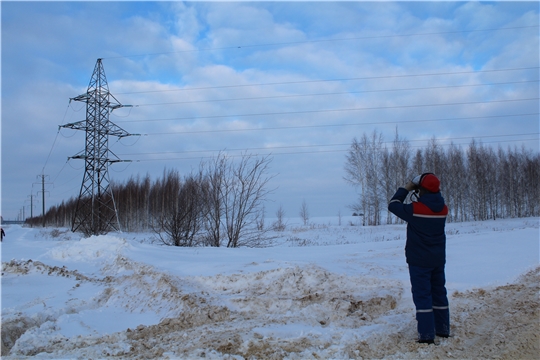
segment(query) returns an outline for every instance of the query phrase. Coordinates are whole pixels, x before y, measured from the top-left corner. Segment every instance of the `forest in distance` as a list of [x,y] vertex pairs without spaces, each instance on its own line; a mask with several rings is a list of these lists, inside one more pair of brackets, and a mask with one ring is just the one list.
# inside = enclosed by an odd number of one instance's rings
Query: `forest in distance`
[[[537,200],[540,196],[540,155],[524,148],[510,147],[506,149],[500,146],[496,149],[473,139],[465,149],[452,143],[448,146],[442,146],[435,137],[431,138],[426,147],[413,149],[408,141],[401,138],[397,132],[390,146],[387,146],[381,133],[375,131],[370,134],[364,133],[360,139],[354,138],[347,154],[345,169],[345,180],[359,189],[359,200],[351,208],[364,214],[366,225],[377,225],[381,224],[388,202],[398,187],[403,186],[416,175],[428,172],[435,173],[441,182],[441,191],[449,208],[448,221],[453,222],[475,221],[500,218],[536,216],[540,215],[540,205]],[[384,218],[388,224],[398,220],[389,213]]]
[[[425,147],[413,149],[409,142],[398,135],[390,142],[385,142],[381,133],[375,132],[353,139],[345,157],[344,181],[357,189],[358,201],[349,205],[352,211],[363,215],[364,225],[379,225],[401,221],[388,213],[387,204],[396,189],[418,174],[431,171],[440,178],[442,192],[449,209],[448,222],[458,222],[505,218],[540,216],[540,155],[524,148],[493,148],[473,139],[465,148],[459,145],[442,146],[434,136]],[[178,246],[213,246],[220,247],[259,246],[268,240],[268,230],[280,230],[283,225],[279,220],[281,211],[276,212],[277,221],[272,224],[264,224],[265,212],[264,204],[271,192],[268,188],[272,158],[268,156],[258,156],[245,153],[238,159],[219,153],[216,157],[200,164],[199,170],[183,176],[176,170],[164,170],[162,177],[152,180],[150,174],[133,176],[124,183],[110,183],[116,206],[119,226],[125,232],[153,231],[164,244]],[[52,207],[44,215],[26,220],[29,225],[71,228],[77,205],[78,198],[72,198]],[[305,202],[300,209],[300,214],[307,211]]]

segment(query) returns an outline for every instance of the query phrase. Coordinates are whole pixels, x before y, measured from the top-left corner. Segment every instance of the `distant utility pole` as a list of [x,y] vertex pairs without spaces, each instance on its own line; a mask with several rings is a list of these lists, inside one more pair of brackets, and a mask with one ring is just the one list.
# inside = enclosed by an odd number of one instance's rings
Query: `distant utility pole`
[[45,178],[49,176],[48,175],[42,174],[37,176],[38,178],[42,177],[41,178],[42,191],[41,189],[42,197],[42,226],[44,227],[46,226],[45,215],[45,183]]
[[33,199],[34,195],[32,194],[27,197],[30,197],[30,218],[33,218]]
[[[34,195],[32,194],[28,196],[30,198],[29,202],[30,200],[30,219],[34,218],[33,217],[33,201]],[[27,201],[29,200],[25,200],[25,202]],[[33,226],[31,225],[30,225],[31,227]]]
[[108,168],[109,164],[122,161],[115,156],[109,149],[108,142],[109,135],[116,136],[120,138],[132,135],[116,125],[109,120],[109,115],[113,110],[123,107],[128,107],[132,105],[123,105],[110,93],[102,62],[102,59],[98,59],[86,93],[69,100],[86,102],[86,119],[81,121],[61,126],[60,127],[86,131],[86,143],[85,150],[70,158],[85,160],[85,170],[72,225],[72,231],[80,230],[87,236],[105,234],[111,230],[120,230],[118,218],[112,192],[109,185]]

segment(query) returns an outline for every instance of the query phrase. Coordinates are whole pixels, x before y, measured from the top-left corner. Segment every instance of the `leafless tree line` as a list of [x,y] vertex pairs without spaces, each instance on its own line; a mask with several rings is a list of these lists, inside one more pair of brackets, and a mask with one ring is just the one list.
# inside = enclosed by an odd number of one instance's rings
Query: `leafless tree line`
[[[152,181],[148,173],[143,179],[139,176],[132,177],[124,184],[111,183],[111,187],[117,210],[121,230],[133,232],[153,230],[163,244],[177,246],[196,246],[201,245],[221,247],[258,246],[267,239],[264,224],[264,203],[271,191],[268,187],[268,183],[272,177],[269,173],[270,156],[261,157],[245,154],[236,161],[222,154],[208,161],[201,163],[199,170],[183,176],[176,170],[164,170],[162,178]],[[56,206],[51,207],[45,215],[46,226],[70,227],[78,200],[73,198]],[[32,224],[42,224],[42,217],[27,220]]]
[[354,139],[346,156],[345,171],[345,180],[358,189],[359,197],[357,202],[351,205],[352,209],[364,217],[365,224],[378,225],[385,221],[389,223],[400,221],[395,217],[389,215],[386,204],[398,187],[402,186],[416,175],[426,172],[434,172],[441,179],[441,190],[449,209],[449,221],[458,222],[513,217],[540,216],[540,155],[524,148],[493,148],[473,139],[465,149],[453,143],[444,149],[434,137],[425,148],[413,150],[409,142],[396,134],[390,145],[385,144],[382,134],[375,131],[370,134],[365,134],[359,139]]

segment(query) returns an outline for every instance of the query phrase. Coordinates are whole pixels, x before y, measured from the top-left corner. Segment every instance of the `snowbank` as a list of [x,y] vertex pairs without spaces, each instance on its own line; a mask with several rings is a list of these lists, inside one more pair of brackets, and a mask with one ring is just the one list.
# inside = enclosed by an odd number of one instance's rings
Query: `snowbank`
[[56,231],[53,237],[44,231],[11,226],[2,245],[2,354],[5,359],[32,357],[55,359],[62,358],[208,358],[212,359],[233,358],[295,359],[318,358],[350,359],[371,358],[535,358],[539,352],[539,298],[540,283],[538,219],[511,219],[506,220],[448,225],[448,286],[451,308],[452,338],[439,340],[438,346],[416,345],[416,326],[403,250],[405,229],[403,225],[363,227],[356,224],[332,225],[332,221],[321,221],[305,227],[289,225],[272,247],[256,249],[176,248],[153,245],[148,234],[115,234],[81,239],[74,234]]

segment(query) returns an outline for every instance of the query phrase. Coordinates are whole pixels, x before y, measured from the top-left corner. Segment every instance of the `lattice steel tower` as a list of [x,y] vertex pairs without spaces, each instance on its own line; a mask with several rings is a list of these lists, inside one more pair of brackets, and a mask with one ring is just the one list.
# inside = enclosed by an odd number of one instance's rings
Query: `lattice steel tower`
[[85,170],[72,224],[72,231],[81,231],[87,236],[105,234],[111,230],[120,230],[116,207],[109,182],[108,171],[109,164],[122,161],[109,150],[109,136],[125,137],[132,135],[119,127],[109,120],[109,114],[115,109],[132,105],[123,105],[110,93],[102,62],[102,59],[98,59],[86,93],[70,99],[70,101],[80,101],[86,103],[86,120],[60,126],[60,127],[86,131],[85,149],[71,158],[85,160]]

